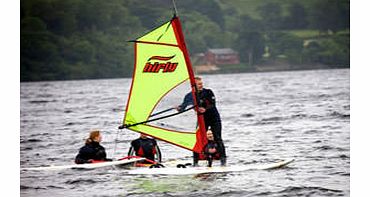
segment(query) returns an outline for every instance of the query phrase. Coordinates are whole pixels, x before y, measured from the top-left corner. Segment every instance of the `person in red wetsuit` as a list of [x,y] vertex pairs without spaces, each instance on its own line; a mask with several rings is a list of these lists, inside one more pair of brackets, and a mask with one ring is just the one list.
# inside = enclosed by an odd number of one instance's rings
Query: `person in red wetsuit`
[[95,130],[91,132],[90,133],[89,138],[85,140],[85,144],[84,146],[80,148],[79,152],[75,159],[75,163],[78,164],[90,163],[106,161],[112,161],[112,159],[107,159],[106,156],[105,148],[99,144],[102,140],[102,137],[99,130]]
[[149,160],[151,161],[149,161],[143,162],[146,163],[161,162],[161,152],[157,144],[156,140],[152,138],[148,138],[146,134],[140,134],[139,138],[134,140],[131,142],[131,146],[128,153],[128,156],[131,156],[135,154],[137,156],[143,157]]
[[[213,159],[220,159],[222,155],[222,146],[218,143],[220,142],[215,141],[214,138],[213,134],[211,130],[208,130],[207,133],[207,138],[208,142],[204,147],[203,149],[205,157],[208,162],[208,167],[211,167]],[[226,164],[222,159],[221,162],[221,166],[225,166]]]

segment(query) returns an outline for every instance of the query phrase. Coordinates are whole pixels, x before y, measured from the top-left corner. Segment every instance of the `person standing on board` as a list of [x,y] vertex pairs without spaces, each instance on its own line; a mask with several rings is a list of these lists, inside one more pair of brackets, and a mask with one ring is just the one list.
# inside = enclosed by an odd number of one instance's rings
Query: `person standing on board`
[[[148,160],[147,161],[143,163],[156,163],[156,161],[160,163],[162,158],[161,157],[161,152],[157,144],[156,140],[152,138],[148,138],[146,134],[141,133],[139,138],[134,140],[131,142],[131,146],[128,153],[128,156],[131,156],[135,153],[136,156],[138,156],[146,158]],[[155,156],[157,156],[157,160],[155,160]]]
[[[221,154],[220,154],[222,150],[221,148],[222,148],[215,140],[214,142],[214,137],[212,131],[210,130],[208,130],[206,134],[207,134],[207,138],[208,142],[204,147],[203,149],[205,156],[205,157],[208,162],[208,167],[211,167],[212,165],[213,159],[219,159]],[[226,165],[224,164],[226,163],[221,163],[222,166]]]
[[[213,133],[214,139],[220,146],[220,156],[221,164],[224,165],[226,164],[226,153],[221,134],[222,127],[221,123],[221,119],[218,111],[216,107],[216,103],[215,96],[212,90],[210,89],[203,88],[203,83],[201,77],[195,77],[195,82],[197,90],[197,94],[199,97],[199,101],[198,106],[199,112],[203,114],[206,129],[210,128]],[[189,105],[194,105],[192,93],[190,92],[185,96],[182,104],[175,108],[179,111],[183,111]],[[194,152],[194,166],[198,166],[199,154]]]
[[107,159],[106,156],[105,148],[99,144],[102,140],[102,137],[99,130],[95,130],[91,132],[90,133],[89,138],[85,140],[85,144],[84,146],[80,148],[79,152],[75,159],[75,163],[78,164],[91,163],[107,161],[112,161],[112,159]]

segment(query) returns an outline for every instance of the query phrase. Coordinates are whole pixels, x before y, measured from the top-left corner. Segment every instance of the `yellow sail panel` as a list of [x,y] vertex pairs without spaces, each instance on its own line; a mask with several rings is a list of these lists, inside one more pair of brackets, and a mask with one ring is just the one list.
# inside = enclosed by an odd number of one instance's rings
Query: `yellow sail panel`
[[168,44],[177,45],[177,42],[173,27],[172,26],[171,21],[170,21],[166,23],[138,39],[137,40],[137,41],[144,42],[155,42],[164,43]]
[[[162,45],[147,44],[141,43],[136,43],[136,50],[137,54],[136,66],[128,108],[126,113],[125,124],[131,124],[147,120],[158,101],[170,90],[188,78],[185,62],[181,50],[177,47]],[[159,57],[166,58],[172,58],[167,61],[161,61]]]
[[[163,98],[169,95],[170,92],[177,92],[173,90],[181,84],[188,84],[188,90],[181,93],[181,98],[176,99],[176,104],[179,104],[187,93],[191,91],[195,97],[194,88],[194,78],[193,73],[183,37],[179,20],[175,17],[171,21],[164,24],[136,40],[135,43],[135,68],[131,86],[130,95],[126,107],[124,122],[125,127],[134,131],[144,133],[153,137],[181,147],[187,149],[198,152],[202,150],[205,140],[205,132],[203,116],[192,111],[192,115],[198,122],[198,131],[195,124],[190,124],[186,121],[192,128],[189,130],[183,130],[176,128],[172,129],[161,125],[155,124],[151,118],[154,110],[161,102],[167,100]],[[184,120],[176,115],[175,122],[179,119]],[[195,105],[195,109],[197,109],[196,101],[194,101]]]
[[157,127],[140,124],[129,129],[139,132],[142,132],[147,134],[156,138],[181,147],[192,151],[195,145],[196,141],[195,133],[183,133],[175,131],[167,130]]

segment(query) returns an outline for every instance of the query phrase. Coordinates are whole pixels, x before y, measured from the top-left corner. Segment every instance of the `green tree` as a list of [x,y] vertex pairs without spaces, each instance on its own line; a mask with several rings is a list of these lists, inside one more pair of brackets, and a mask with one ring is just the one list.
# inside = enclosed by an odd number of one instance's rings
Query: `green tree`
[[[21,35],[21,80],[42,80],[40,79],[54,80],[56,79],[57,71],[57,67],[54,63],[60,61],[59,53],[59,49],[57,45],[58,41],[56,37],[48,32],[23,32]],[[31,75],[27,74],[31,71]]]
[[292,63],[301,63],[301,56],[303,48],[303,40],[299,38],[298,37],[288,33],[278,32],[270,32],[267,36],[267,45],[269,48],[269,52],[271,56],[272,59],[274,60],[280,57],[284,57],[285,58]]
[[46,32],[47,30],[46,24],[39,18],[37,17],[26,17],[21,20],[21,26],[22,32]]
[[310,19],[311,26],[318,29],[323,32],[327,32],[329,30],[335,32],[342,29],[349,28],[349,0],[317,0],[314,4],[311,10]]
[[321,49],[318,54],[318,57],[321,63],[334,66],[337,67],[348,67],[350,64],[350,46],[349,48],[350,42],[349,37],[344,35],[336,35],[331,38],[323,40],[320,44],[320,49]]
[[48,21],[47,20],[48,26],[48,30],[56,34],[61,35],[68,36],[75,32],[77,28],[77,23],[76,14],[78,10],[78,6],[79,0],[67,0],[59,1],[57,0],[52,2],[52,6],[53,12],[48,14],[50,15]]
[[183,21],[184,31],[185,37],[189,51],[192,54],[203,52],[207,50],[207,48],[216,48],[224,46],[224,37],[223,39],[224,34],[218,25],[212,21],[207,17],[199,13],[195,12],[191,12],[188,14],[183,14]]
[[[173,15],[173,10],[168,6],[169,2],[165,2],[165,4],[159,0],[125,0],[121,2],[130,12],[132,16],[137,16],[139,20],[138,21],[146,30],[154,28],[157,23],[158,26],[158,23],[163,22],[162,16],[167,16],[166,20],[169,18],[167,17]],[[167,9],[165,9],[166,7],[166,3],[167,5]]]
[[261,21],[264,27],[264,29],[269,30],[275,30],[282,29],[283,26],[283,22],[282,9],[280,4],[273,2],[269,3],[267,3],[257,8],[257,9],[262,17],[262,21]]
[[260,20],[254,19],[248,15],[243,15],[241,16],[240,17],[239,32],[242,31],[263,31],[263,26],[261,24],[262,22]]
[[56,78],[58,68],[52,64],[60,60],[58,43],[60,42],[57,37],[51,33],[47,31],[47,26],[40,18],[36,17],[25,17],[21,22],[21,28],[22,30],[20,35],[21,53],[21,80],[38,80],[47,79],[51,80]]
[[306,11],[303,5],[299,3],[295,2],[294,2],[288,6],[288,15],[285,19],[285,28],[290,29],[302,29],[306,28],[308,24],[307,20],[307,16]]
[[[111,0],[107,1],[95,0],[21,0],[20,14],[21,68],[21,81],[121,77],[127,77],[131,76],[134,58],[133,44],[125,41],[133,40],[166,21],[173,15],[172,3],[167,0]],[[315,62],[333,65],[349,65],[349,34],[341,34],[327,35],[317,38],[302,50],[302,39],[277,31],[301,28],[305,28],[305,19],[309,19],[309,27],[327,32],[328,28],[334,32],[349,28],[349,0],[317,0],[296,2],[291,0],[256,2],[251,3],[252,8],[259,7],[258,11],[252,9],[248,12],[240,8],[242,2],[234,1],[186,0],[177,2],[187,46],[191,54],[203,52],[210,48],[229,47],[237,49],[240,53],[242,61],[252,64],[260,62],[265,46],[269,47],[272,60],[282,56],[292,62],[299,62],[301,52],[305,63]],[[261,18],[251,18],[259,14]]]
[[264,53],[265,43],[263,36],[260,32],[250,31],[246,30],[239,33],[238,41],[234,47],[238,50],[241,58],[242,63],[243,62],[248,62],[251,66],[256,63],[258,63],[261,61],[263,53]]
[[197,12],[209,18],[212,22],[216,24],[224,31],[225,25],[224,15],[218,2],[217,1],[201,0],[187,0],[185,1],[177,1],[178,6],[177,7],[181,8],[181,14],[185,14],[186,13],[190,10]]

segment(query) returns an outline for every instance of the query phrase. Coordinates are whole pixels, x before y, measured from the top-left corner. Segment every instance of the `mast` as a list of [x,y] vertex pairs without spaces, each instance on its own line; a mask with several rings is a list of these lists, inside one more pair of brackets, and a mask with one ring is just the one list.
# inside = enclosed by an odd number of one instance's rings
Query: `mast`
[[177,16],[177,8],[175,2],[175,0],[172,0],[174,11],[174,16]]
[[188,72],[191,86],[194,105],[197,114],[197,118],[199,129],[199,130],[196,134],[196,139],[197,137],[196,143],[194,149],[199,151],[200,152],[203,148],[204,145],[203,142],[207,141],[206,136],[206,131],[205,124],[203,116],[204,115],[199,112],[199,105],[198,107],[199,100],[196,84],[195,85],[194,73],[193,71],[189,53],[188,52],[182,30],[181,24],[178,17],[176,15],[173,20],[174,29],[176,33],[176,37],[178,41],[180,49],[181,49],[184,55]]

